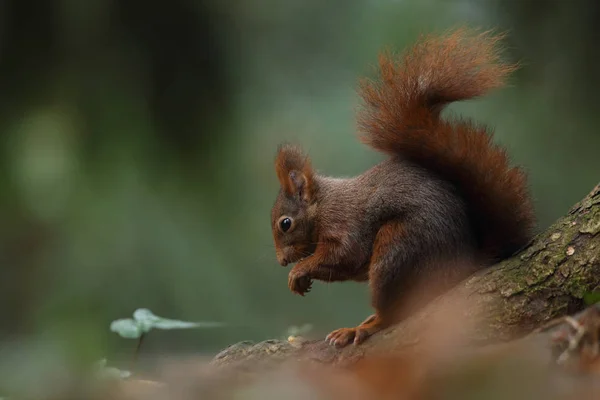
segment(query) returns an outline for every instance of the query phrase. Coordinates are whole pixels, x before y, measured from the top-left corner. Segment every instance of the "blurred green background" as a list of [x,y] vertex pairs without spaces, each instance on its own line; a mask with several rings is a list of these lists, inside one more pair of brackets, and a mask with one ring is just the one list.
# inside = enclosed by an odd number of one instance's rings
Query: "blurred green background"
[[509,87],[485,98],[454,106],[450,109],[494,126],[497,141],[508,146],[515,161],[528,169],[542,230],[600,181],[599,53],[598,48],[600,5],[597,1],[477,0],[267,0],[142,2],[131,0],[4,0],[0,2],[0,222],[0,347],[3,357],[46,347],[62,357],[87,360],[128,354],[134,346],[108,330],[111,320],[129,316],[136,308],[147,307],[159,315],[187,320],[223,322],[225,328],[182,332],[152,332],[145,344],[145,353],[213,353],[233,342],[285,336],[289,326],[313,323],[315,335],[360,322],[370,311],[367,286],[351,283],[326,285],[318,282],[308,297],[293,296],[287,289],[287,269],[277,265],[271,238],[269,212],[278,188],[272,165],[277,144],[283,140],[301,143],[309,151],[318,170],[333,175],[355,175],[377,162],[381,156],[358,143],[354,134],[355,87],[358,77],[371,73],[378,51],[387,46],[400,49],[421,34],[465,24],[508,31],[509,58],[524,63]]

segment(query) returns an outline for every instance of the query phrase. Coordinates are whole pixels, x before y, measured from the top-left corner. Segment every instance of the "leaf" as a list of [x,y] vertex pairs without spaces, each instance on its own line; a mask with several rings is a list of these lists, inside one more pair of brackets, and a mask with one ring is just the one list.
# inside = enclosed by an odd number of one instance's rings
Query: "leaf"
[[177,320],[167,319],[161,319],[155,323],[154,322],[154,327],[158,329],[168,330],[171,329],[184,329],[199,328],[206,329],[222,327],[223,325],[217,322],[190,322]]
[[127,371],[120,370],[114,367],[106,367],[107,361],[106,359],[102,359],[93,364],[93,370],[96,378],[103,379],[125,379],[131,377],[131,372]]
[[98,372],[97,377],[97,378],[102,379],[120,379],[118,380],[130,378],[131,374],[129,371],[124,371],[117,369],[119,368],[111,367],[107,367]]
[[132,319],[120,319],[112,322],[110,326],[110,330],[120,335],[121,337],[131,339],[136,339],[140,337],[144,332],[141,326],[137,322]]
[[600,291],[591,291],[593,292],[588,292],[584,294],[583,298],[586,305],[589,306],[596,303],[600,302]]
[[220,327],[223,325],[217,322],[191,322],[164,318],[157,316],[147,309],[141,308],[143,309],[138,309],[134,312],[133,316],[144,333],[149,332],[152,328],[164,330],[177,329],[186,329],[201,328],[206,329]]
[[118,372],[119,371],[119,377],[122,379],[126,379],[130,377],[131,376],[131,372],[130,371],[120,370],[117,369],[115,368]]
[[150,331],[156,322],[160,320],[160,318],[152,313],[149,309],[142,308],[134,311],[133,317],[140,327],[143,332],[146,333]]

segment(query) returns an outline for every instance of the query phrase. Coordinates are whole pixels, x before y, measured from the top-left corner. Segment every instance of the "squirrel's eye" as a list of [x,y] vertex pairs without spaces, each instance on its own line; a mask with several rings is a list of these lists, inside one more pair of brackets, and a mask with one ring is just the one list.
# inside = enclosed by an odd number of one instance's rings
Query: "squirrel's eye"
[[289,218],[285,218],[280,221],[280,227],[283,232],[286,232],[291,228],[292,222],[293,221]]

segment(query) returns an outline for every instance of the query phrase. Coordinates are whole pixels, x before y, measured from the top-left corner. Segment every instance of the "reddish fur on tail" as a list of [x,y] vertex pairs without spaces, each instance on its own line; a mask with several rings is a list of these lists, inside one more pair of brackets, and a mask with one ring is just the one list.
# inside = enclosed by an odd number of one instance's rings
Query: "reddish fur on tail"
[[475,231],[484,255],[491,259],[506,258],[529,241],[534,222],[534,211],[528,192],[525,173],[517,167],[511,167],[505,149],[494,144],[489,129],[464,120],[452,121],[440,119],[440,112],[448,103],[477,97],[503,85],[507,76],[516,69],[515,65],[500,62],[498,43],[503,37],[488,32],[477,33],[459,29],[440,37],[426,36],[397,59],[387,53],[380,56],[380,76],[378,80],[366,80],[361,83],[359,92],[365,104],[359,113],[358,118],[362,141],[378,150],[413,162],[452,182],[466,199]]

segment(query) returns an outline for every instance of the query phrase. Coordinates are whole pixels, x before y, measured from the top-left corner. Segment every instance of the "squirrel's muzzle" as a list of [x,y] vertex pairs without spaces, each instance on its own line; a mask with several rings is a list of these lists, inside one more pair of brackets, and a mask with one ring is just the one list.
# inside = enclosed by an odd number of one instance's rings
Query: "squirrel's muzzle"
[[284,253],[284,251],[277,250],[276,253],[277,260],[280,265],[285,267],[286,266],[289,264],[289,259]]

